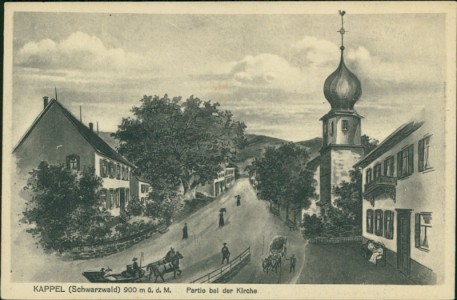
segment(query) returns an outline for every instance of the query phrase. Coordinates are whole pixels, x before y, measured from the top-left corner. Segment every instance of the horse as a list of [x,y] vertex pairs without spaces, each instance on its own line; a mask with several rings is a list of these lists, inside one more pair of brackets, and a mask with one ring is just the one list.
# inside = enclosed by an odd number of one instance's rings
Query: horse
[[262,267],[264,272],[268,273],[269,270],[271,270],[275,272],[276,273],[281,266],[281,258],[280,256],[270,255],[264,259],[262,263]]
[[165,281],[163,275],[167,273],[173,272],[174,274],[174,280],[176,277],[177,272],[179,277],[182,273],[182,272],[179,268],[179,260],[184,258],[178,250],[172,257],[167,260],[168,259],[163,259],[157,262],[148,264],[146,268],[149,273],[149,280],[153,274],[155,277],[155,283],[157,280],[159,276],[163,281]]

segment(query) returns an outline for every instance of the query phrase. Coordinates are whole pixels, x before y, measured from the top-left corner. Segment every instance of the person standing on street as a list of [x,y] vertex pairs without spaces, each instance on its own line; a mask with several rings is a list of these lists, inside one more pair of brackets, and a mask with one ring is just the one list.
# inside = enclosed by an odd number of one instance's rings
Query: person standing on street
[[222,256],[222,260],[221,264],[225,263],[224,262],[224,260],[226,260],[228,265],[229,261],[230,253],[228,247],[227,248],[226,243],[223,243],[223,246],[221,250]]
[[188,237],[188,230],[187,223],[185,223],[183,229],[182,228],[183,234],[182,239],[187,239]]
[[290,272],[288,273],[295,272],[295,269],[296,259],[294,254],[292,254],[292,256],[287,260],[290,260]]
[[223,213],[221,210],[219,213],[219,227],[223,227],[225,223],[224,220]]
[[235,196],[236,200],[236,205],[239,206],[241,205],[241,197],[242,196],[239,195]]

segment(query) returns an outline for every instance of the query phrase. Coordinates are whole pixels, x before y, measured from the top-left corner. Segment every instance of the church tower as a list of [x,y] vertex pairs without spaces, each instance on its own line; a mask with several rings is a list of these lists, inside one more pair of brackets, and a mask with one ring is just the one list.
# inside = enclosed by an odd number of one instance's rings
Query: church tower
[[333,187],[338,185],[343,181],[350,182],[349,170],[352,170],[352,166],[363,157],[363,148],[361,144],[361,121],[362,117],[355,111],[354,106],[362,94],[361,84],[359,80],[346,66],[344,60],[344,38],[345,30],[343,24],[344,11],[340,11],[342,27],[338,32],[341,34],[341,56],[339,66],[326,80],[324,84],[324,93],[325,97],[330,104],[331,110],[321,118],[323,129],[323,143],[320,152],[320,203],[324,206],[330,204],[334,204],[334,197],[332,194]]

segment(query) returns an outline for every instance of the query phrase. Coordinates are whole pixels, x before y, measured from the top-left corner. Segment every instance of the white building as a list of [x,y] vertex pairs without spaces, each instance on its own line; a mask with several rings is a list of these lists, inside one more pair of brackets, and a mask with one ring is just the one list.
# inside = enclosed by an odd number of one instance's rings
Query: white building
[[418,121],[411,121],[401,126],[355,166],[362,168],[363,180],[363,220],[362,229],[364,238],[381,242],[387,247],[387,262],[416,282],[425,283],[439,282],[443,279],[444,235],[445,230],[444,225],[444,172],[445,168],[444,151],[444,126],[439,119],[434,119],[429,116],[425,116]]

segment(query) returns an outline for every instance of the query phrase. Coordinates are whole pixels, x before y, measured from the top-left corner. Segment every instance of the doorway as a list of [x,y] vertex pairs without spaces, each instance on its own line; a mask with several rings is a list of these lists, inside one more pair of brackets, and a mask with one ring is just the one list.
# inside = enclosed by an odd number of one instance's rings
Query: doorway
[[411,228],[410,223],[411,209],[396,209],[397,213],[397,267],[399,271],[406,275],[410,275],[410,256],[411,248],[410,250],[411,236]]

